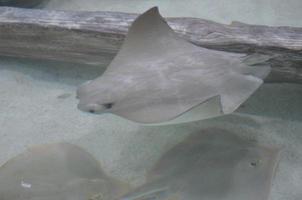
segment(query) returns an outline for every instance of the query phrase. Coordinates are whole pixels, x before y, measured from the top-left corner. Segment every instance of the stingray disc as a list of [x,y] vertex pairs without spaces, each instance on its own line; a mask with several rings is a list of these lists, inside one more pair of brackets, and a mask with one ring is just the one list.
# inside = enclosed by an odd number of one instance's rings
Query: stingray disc
[[177,123],[199,120],[231,113],[235,110],[263,83],[263,78],[271,71],[269,66],[248,66],[245,62],[245,55],[222,52],[198,47],[181,38],[174,32],[160,15],[156,7],[140,15],[133,23],[119,52],[102,76],[79,87],[77,93],[79,100],[78,108],[86,112],[97,113],[109,112],[133,121],[146,124]]
[[121,184],[107,176],[100,167],[98,162],[88,153],[79,147],[71,144],[63,143],[57,144],[43,145],[32,148],[10,160],[0,168],[0,199],[3,200],[103,200],[116,198],[121,194],[124,189]]
[[165,154],[160,159],[148,176],[147,183],[126,195],[122,200],[145,200],[149,199],[164,200],[256,200],[268,200],[271,184],[278,158],[279,149],[274,147],[265,146],[261,146],[254,142],[248,141],[228,132],[221,130],[214,129],[202,131],[202,133],[193,135],[183,142],[177,145]]

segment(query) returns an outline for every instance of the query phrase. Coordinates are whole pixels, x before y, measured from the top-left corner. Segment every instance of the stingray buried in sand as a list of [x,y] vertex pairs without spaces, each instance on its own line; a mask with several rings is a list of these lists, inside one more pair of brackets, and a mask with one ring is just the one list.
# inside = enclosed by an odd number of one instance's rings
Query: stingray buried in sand
[[198,47],[179,37],[168,25],[164,19],[160,16],[157,8],[152,8],[137,18],[133,23],[119,52],[102,76],[79,87],[77,93],[79,100],[78,108],[86,112],[97,113],[109,112],[133,121],[146,124],[154,124],[177,123],[194,121],[231,113],[237,109],[245,100],[257,90],[271,69],[267,66],[249,66],[244,63],[246,56],[241,54],[227,53]]

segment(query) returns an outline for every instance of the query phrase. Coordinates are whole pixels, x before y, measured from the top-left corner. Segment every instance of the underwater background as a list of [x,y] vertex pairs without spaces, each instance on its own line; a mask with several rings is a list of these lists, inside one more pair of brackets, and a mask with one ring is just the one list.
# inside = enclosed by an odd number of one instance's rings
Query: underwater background
[[[146,173],[162,155],[166,151],[181,141],[190,134],[209,128],[222,128],[244,137],[257,140],[262,144],[272,144],[282,147],[279,164],[273,184],[270,200],[299,200],[302,196],[301,186],[302,180],[302,86],[298,84],[278,83],[266,83],[246,102],[233,114],[203,121],[184,124],[164,126],[143,126],[109,114],[96,116],[81,112],[76,108],[78,101],[75,97],[76,88],[82,83],[95,78],[99,76],[107,66],[91,67],[62,63],[7,58],[1,57],[0,62],[0,152],[0,165],[32,145],[64,141],[79,145],[89,152],[100,161],[102,167],[107,174],[126,182],[133,186],[141,185],[144,181]],[[227,23],[238,21],[254,24],[294,26],[302,26],[302,2],[298,0],[269,0],[195,1],[168,0],[164,1],[120,0],[107,1],[97,0],[49,0],[42,9],[68,10],[117,11],[140,13],[153,6],[158,6],[163,16],[195,17],[213,20],[218,22]]]

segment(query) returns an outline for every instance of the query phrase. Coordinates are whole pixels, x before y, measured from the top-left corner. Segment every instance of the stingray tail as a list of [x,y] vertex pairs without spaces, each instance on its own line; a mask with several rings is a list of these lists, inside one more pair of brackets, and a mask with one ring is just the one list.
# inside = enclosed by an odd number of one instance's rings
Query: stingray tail
[[268,76],[271,71],[271,68],[268,62],[271,59],[277,56],[275,55],[268,55],[256,53],[255,53],[243,57],[243,58],[242,62],[247,65],[248,65],[248,69],[247,67],[246,69],[250,75],[252,75],[263,80],[264,79]]
[[243,63],[244,63],[250,66],[259,65],[267,64],[267,60],[268,61],[271,59],[276,57],[276,55],[269,55],[257,53],[253,53],[243,57]]
[[140,187],[133,191],[118,200],[159,200],[164,199],[167,195],[168,197],[168,191],[169,191],[168,187],[161,187],[152,183],[144,185],[141,187]]

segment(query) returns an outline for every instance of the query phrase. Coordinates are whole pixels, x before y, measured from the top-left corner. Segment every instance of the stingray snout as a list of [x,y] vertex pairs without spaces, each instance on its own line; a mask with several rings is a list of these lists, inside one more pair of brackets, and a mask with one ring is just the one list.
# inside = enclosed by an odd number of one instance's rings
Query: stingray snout
[[89,85],[92,81],[93,80],[89,80],[83,83],[83,84],[79,86],[76,92],[76,98],[78,99],[81,97],[79,96],[83,96],[87,93],[89,86]]

